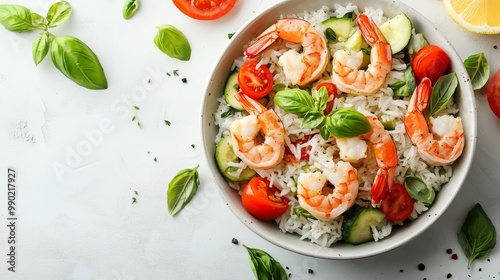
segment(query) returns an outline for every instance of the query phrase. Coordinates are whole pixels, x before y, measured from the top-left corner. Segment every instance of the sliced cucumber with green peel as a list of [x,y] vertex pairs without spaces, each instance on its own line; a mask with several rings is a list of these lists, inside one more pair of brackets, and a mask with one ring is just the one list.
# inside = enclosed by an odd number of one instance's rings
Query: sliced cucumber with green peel
[[342,237],[345,242],[352,244],[359,244],[373,240],[373,235],[371,230],[371,226],[375,226],[384,220],[385,216],[383,212],[378,209],[374,208],[365,208],[358,205],[354,204],[349,210],[345,212],[341,230],[342,232]]
[[321,21],[321,26],[326,30],[327,28],[331,28],[335,33],[338,39],[338,37],[348,38],[355,25],[352,12],[350,12],[339,18],[336,17],[332,17],[322,22]]
[[229,76],[226,83],[224,91],[224,96],[225,100],[229,106],[235,109],[240,111],[244,110],[244,109],[240,103],[235,97],[235,95],[239,92],[238,77],[238,71],[233,71]]
[[389,20],[384,23],[379,27],[387,42],[391,45],[392,53],[394,54],[399,52],[405,48],[408,44],[410,40],[412,33],[412,24],[406,13],[402,13]]
[[367,46],[367,45],[363,40],[362,35],[359,29],[357,29],[346,41],[344,45],[344,49],[347,50],[349,50],[360,51],[362,47]]
[[252,169],[248,167],[241,171],[240,176],[235,176],[231,174],[232,169],[235,168],[229,165],[230,162],[238,163],[240,161],[234,152],[231,144],[229,135],[224,135],[216,146],[215,155],[216,162],[219,170],[223,175],[227,179],[234,182],[238,182],[245,181],[249,180],[256,175],[256,172]]

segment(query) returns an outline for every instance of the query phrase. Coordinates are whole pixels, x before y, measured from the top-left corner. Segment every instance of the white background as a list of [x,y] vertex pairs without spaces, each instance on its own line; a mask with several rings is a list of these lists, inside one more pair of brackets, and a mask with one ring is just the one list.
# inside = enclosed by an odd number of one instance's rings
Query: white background
[[[88,44],[98,56],[105,70],[109,85],[107,90],[91,91],[78,86],[58,72],[47,57],[37,68],[32,61],[31,48],[38,31],[19,34],[0,28],[0,279],[253,279],[247,253],[241,244],[265,250],[289,270],[293,279],[445,279],[450,272],[453,279],[500,279],[500,251],[494,248],[488,260],[475,261],[470,271],[466,266],[466,259],[457,241],[456,235],[469,209],[478,201],[500,230],[500,151],[498,143],[500,122],[489,110],[484,90],[476,91],[478,122],[478,147],[469,175],[456,199],[442,217],[422,235],[402,247],[381,255],[360,260],[338,261],[316,259],[289,252],[271,244],[254,234],[235,218],[218,194],[201,151],[200,110],[203,90],[210,72],[224,46],[229,42],[227,34],[234,32],[258,12],[276,2],[271,0],[239,0],[231,13],[216,21],[196,21],[181,14],[169,0],[142,1],[140,11],[127,22],[121,17],[122,0],[74,0],[72,18],[51,31],[56,35],[73,35]],[[484,52],[489,60],[492,74],[500,67],[500,35],[477,35],[463,30],[448,17],[442,2],[434,0],[405,0],[407,4],[415,8],[435,24],[454,46],[463,59],[478,52]],[[179,170],[199,166],[201,185],[193,201],[176,217],[169,217],[165,200],[167,185]],[[157,49],[153,42],[157,25],[172,24],[184,32],[192,47],[191,61],[183,62],[168,57]],[[7,167],[17,168],[17,260],[15,273],[7,271]],[[53,1],[37,0],[0,1],[1,5],[16,2],[44,15]],[[143,128],[131,121],[133,112],[128,102],[141,108],[137,114]],[[454,260],[445,251],[450,248],[459,256]],[[423,272],[416,268],[421,262],[427,266]],[[239,245],[231,244],[232,237],[239,239]],[[180,76],[166,76],[177,69]]]

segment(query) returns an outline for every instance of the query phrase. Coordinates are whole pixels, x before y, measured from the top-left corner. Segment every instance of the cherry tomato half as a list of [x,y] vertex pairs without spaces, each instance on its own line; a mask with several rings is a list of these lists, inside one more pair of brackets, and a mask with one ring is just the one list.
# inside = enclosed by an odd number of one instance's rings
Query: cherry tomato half
[[323,87],[325,87],[328,93],[328,101],[326,105],[326,107],[323,111],[325,116],[329,114],[333,109],[335,99],[337,95],[337,88],[334,83],[328,82],[325,82],[321,83],[316,86],[316,90],[318,91]]
[[174,5],[183,13],[188,16],[195,19],[202,20],[213,20],[221,17],[228,13],[234,6],[237,0],[198,0],[194,1],[190,0],[173,0]]
[[270,183],[267,179],[260,177],[253,177],[246,185],[243,190],[241,195],[243,206],[250,214],[259,219],[264,220],[272,220],[277,218],[287,211],[289,200],[284,197],[278,197],[274,194],[280,191],[275,187],[270,187]]
[[488,82],[487,89],[486,88],[487,94],[487,100],[491,109],[495,115],[499,118],[500,118],[500,68],[490,79]]
[[259,62],[254,60],[249,61],[245,62],[239,71],[238,76],[238,83],[240,87],[241,91],[250,97],[256,99],[261,98],[265,96],[272,90],[273,84],[273,76],[270,71],[265,65],[260,65],[257,69],[256,67]]
[[448,67],[449,63],[449,57],[442,49],[437,46],[433,45],[428,45],[419,50],[416,54],[412,62],[412,66],[414,73],[416,77],[419,81],[426,77],[427,77],[431,80],[433,84],[441,77]]
[[[308,146],[303,146],[301,149],[301,154],[299,160],[309,161],[310,156],[309,152],[310,152],[312,148],[309,144]],[[307,143],[305,142],[309,141],[312,137],[312,135],[305,135],[303,138],[299,139],[296,140],[291,143],[294,145]],[[293,156],[293,155],[290,149],[286,146],[285,149],[285,155],[289,156]]]
[[393,183],[391,187],[387,192],[381,203],[380,210],[386,214],[386,219],[390,221],[396,222],[400,222],[408,218],[413,211],[414,205],[414,201],[408,193],[406,189],[403,184],[399,183]]

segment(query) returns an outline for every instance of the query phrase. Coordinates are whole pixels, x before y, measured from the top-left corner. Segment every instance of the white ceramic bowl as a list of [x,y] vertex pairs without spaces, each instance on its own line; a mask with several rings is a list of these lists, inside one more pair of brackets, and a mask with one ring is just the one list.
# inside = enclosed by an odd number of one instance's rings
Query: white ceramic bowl
[[342,0],[334,1],[342,5],[353,2],[362,10],[366,7],[382,7],[387,17],[392,17],[404,11],[410,18],[416,30],[423,33],[429,43],[440,46],[450,57],[452,71],[456,72],[459,82],[459,88],[455,95],[463,122],[466,142],[462,156],[454,164],[453,175],[451,179],[438,194],[434,203],[426,213],[413,222],[407,222],[401,227],[394,227],[391,235],[378,242],[370,242],[355,246],[341,242],[327,248],[305,241],[300,241],[298,235],[281,232],[274,221],[266,222],[258,220],[251,216],[243,207],[238,193],[229,187],[217,168],[214,157],[215,145],[214,140],[218,128],[214,123],[214,114],[218,106],[217,98],[222,96],[225,83],[234,59],[243,54],[243,46],[280,18],[280,14],[291,14],[317,10],[324,5],[332,6],[334,2],[327,0],[304,1],[300,0],[292,0],[275,4],[257,15],[236,32],[222,54],[209,77],[201,109],[201,126],[205,153],[213,178],[219,187],[220,193],[239,220],[255,233],[274,244],[294,252],[310,256],[329,259],[352,259],[370,256],[386,252],[404,244],[424,231],[442,215],[457,194],[468,172],[472,161],[476,143],[476,111],[474,95],[469,81],[469,77],[458,54],[446,39],[433,24],[415,10],[398,1],[388,0],[371,1],[367,0]]

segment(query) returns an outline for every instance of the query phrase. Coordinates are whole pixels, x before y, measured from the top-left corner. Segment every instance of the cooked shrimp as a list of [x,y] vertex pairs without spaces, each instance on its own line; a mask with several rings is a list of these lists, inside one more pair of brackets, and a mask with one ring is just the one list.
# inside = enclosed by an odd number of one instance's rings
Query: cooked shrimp
[[404,119],[405,129],[412,142],[417,147],[420,157],[429,164],[441,166],[453,163],[462,153],[464,146],[464,132],[461,118],[448,115],[439,116],[435,118],[430,117],[428,123],[425,118],[423,112],[426,107],[432,91],[432,86],[431,82],[428,78],[424,78],[415,90],[409,104],[407,112]]
[[337,143],[340,150],[341,159],[345,161],[356,162],[365,157],[367,152],[367,146],[362,144],[364,141],[368,141],[372,143],[378,168],[377,174],[374,180],[371,191],[371,202],[374,207],[379,204],[392,184],[394,180],[395,169],[398,162],[396,147],[392,138],[388,132],[384,129],[383,125],[376,116],[370,115],[369,116],[365,116],[371,125],[371,131],[358,137],[356,137],[345,139],[337,139]]
[[375,23],[370,18],[363,14],[357,17],[357,24],[365,40],[371,47],[370,63],[366,70],[360,70],[363,58],[363,53],[352,50],[338,50],[333,54],[332,79],[333,83],[342,91],[350,94],[361,95],[372,95],[378,91],[384,83],[387,74],[391,71],[392,65],[392,53],[390,44],[387,43],[383,35]]
[[283,158],[285,147],[285,133],[283,125],[276,113],[272,109],[268,109],[264,106],[242,93],[237,93],[236,98],[250,115],[243,117],[242,119],[236,120],[231,124],[230,129],[234,153],[250,167],[256,169],[264,169],[271,168],[279,164]]
[[347,162],[339,161],[331,170],[327,169],[322,172],[304,173],[300,173],[297,183],[297,195],[300,206],[306,210],[312,215],[318,219],[328,221],[340,216],[354,204],[358,191],[359,186],[357,176],[357,171]]
[[309,22],[299,19],[288,18],[286,19],[281,19],[271,26],[255,39],[257,40],[245,50],[245,55],[250,58],[255,57],[276,41],[278,38],[295,43],[300,43],[302,46],[300,53],[292,49],[289,50],[279,57],[279,63],[283,70],[285,77],[294,85],[302,86],[319,79],[325,70],[329,60],[329,53],[325,39],[320,32],[315,29]]

